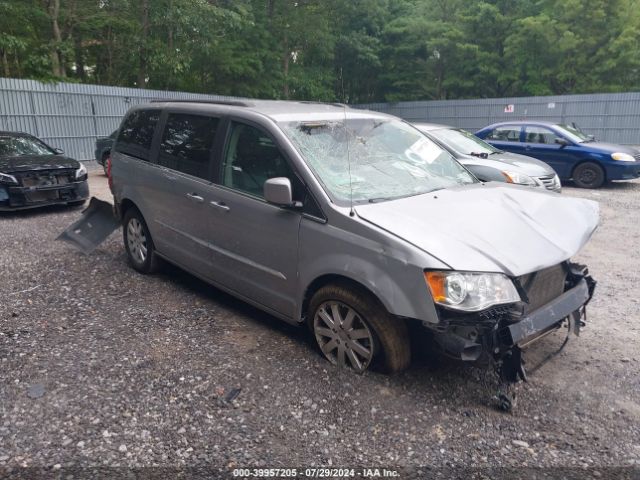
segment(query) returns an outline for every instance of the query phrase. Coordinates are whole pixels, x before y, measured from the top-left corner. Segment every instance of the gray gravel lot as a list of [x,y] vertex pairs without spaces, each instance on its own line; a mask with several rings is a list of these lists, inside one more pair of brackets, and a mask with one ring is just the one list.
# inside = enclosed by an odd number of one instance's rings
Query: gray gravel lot
[[[519,386],[517,410],[507,415],[493,409],[491,374],[432,355],[417,355],[409,371],[394,377],[371,373],[360,376],[334,368],[319,356],[305,330],[291,327],[170,266],[157,276],[143,277],[127,266],[119,231],[88,257],[53,239],[80,214],[81,209],[55,208],[0,215],[0,473],[22,476],[33,466],[51,474],[73,467],[217,467],[229,472],[235,467],[305,467],[320,466],[400,468],[409,476],[441,472],[441,467],[550,467],[545,472],[553,477],[557,467],[571,467],[603,479],[614,475],[607,467],[631,467],[625,474],[637,475],[640,468],[640,253],[640,181],[612,184],[596,192],[565,187],[563,194],[596,199],[601,205],[602,226],[577,260],[587,264],[599,284],[589,310],[588,326],[564,351],[530,377],[530,383]],[[557,334],[536,345],[527,353],[532,363],[558,347],[563,338]],[[95,169],[90,176],[93,192],[107,197],[106,178]]]

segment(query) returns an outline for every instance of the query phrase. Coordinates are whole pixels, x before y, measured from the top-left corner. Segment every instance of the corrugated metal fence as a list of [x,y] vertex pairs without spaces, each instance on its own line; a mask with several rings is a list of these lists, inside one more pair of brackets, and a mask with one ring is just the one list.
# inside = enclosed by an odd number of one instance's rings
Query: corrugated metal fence
[[[117,128],[123,115],[129,107],[155,99],[193,99],[216,100],[233,98],[223,96],[66,83],[41,83],[36,81],[0,78],[0,130],[22,131],[34,134],[53,146],[61,148],[69,155],[77,159],[86,160],[94,158],[95,138],[108,135]],[[569,123],[574,122],[586,132],[595,135],[598,140],[616,143],[640,145],[640,93],[559,96],[465,100],[380,103],[356,106],[393,114],[411,121],[420,121],[447,124],[475,131],[491,123],[506,120],[537,119]]]
[[229,97],[188,93],[65,83],[45,83],[29,80],[0,78],[0,130],[28,132],[37,136],[53,146],[63,149],[67,155],[80,160],[94,159],[95,139],[100,136],[108,136],[117,128],[124,113],[133,105],[160,98],[177,99],[225,99]]
[[357,106],[396,115],[409,121],[437,123],[455,126],[474,132],[489,124],[501,121],[533,119],[565,123],[575,123],[587,133],[595,135],[597,140],[611,143],[640,145],[640,93],[621,93],[617,94],[594,94],[559,96],[488,99],[404,102],[394,103],[377,103]]

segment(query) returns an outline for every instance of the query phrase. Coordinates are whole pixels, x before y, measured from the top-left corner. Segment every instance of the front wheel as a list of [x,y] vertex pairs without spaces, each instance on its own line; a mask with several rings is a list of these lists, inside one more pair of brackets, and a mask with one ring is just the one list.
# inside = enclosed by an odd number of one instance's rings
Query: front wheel
[[158,259],[150,233],[142,215],[136,208],[129,208],[124,215],[123,228],[123,239],[129,262],[134,269],[142,273],[147,274],[154,273],[158,268]]
[[316,341],[324,357],[332,363],[341,367],[351,368],[360,374],[376,364],[389,373],[398,372],[406,368],[410,362],[410,342],[406,326],[402,320],[389,314],[381,303],[366,291],[355,287],[339,285],[330,285],[320,289],[312,298],[309,309],[309,322]]
[[574,183],[581,188],[599,188],[605,183],[605,173],[601,166],[594,162],[586,162],[581,164],[580,164],[574,169],[573,176]]

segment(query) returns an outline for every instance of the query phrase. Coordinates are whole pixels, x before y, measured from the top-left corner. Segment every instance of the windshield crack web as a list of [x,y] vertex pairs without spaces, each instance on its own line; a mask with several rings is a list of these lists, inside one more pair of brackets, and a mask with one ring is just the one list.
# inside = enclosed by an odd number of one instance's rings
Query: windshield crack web
[[284,130],[321,182],[332,195],[343,201],[353,198],[353,203],[386,200],[420,194],[452,186],[474,182],[473,177],[446,152],[417,130],[405,123],[394,119],[364,118],[351,119],[319,122],[291,122],[284,125]]

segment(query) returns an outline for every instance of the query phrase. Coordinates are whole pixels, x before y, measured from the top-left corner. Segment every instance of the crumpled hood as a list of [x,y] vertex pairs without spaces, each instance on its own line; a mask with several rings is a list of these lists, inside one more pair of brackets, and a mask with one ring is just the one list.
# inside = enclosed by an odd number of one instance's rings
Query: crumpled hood
[[22,155],[24,156],[0,157],[0,172],[6,173],[30,171],[33,170],[50,170],[60,168],[79,168],[80,165],[78,161],[62,155]]
[[598,225],[599,207],[595,201],[567,197],[551,192],[506,184],[493,183],[469,185],[391,201],[355,206],[359,217],[405,240],[445,263],[455,270],[470,271],[502,272],[512,276],[518,276],[557,264],[575,255],[587,242]]

